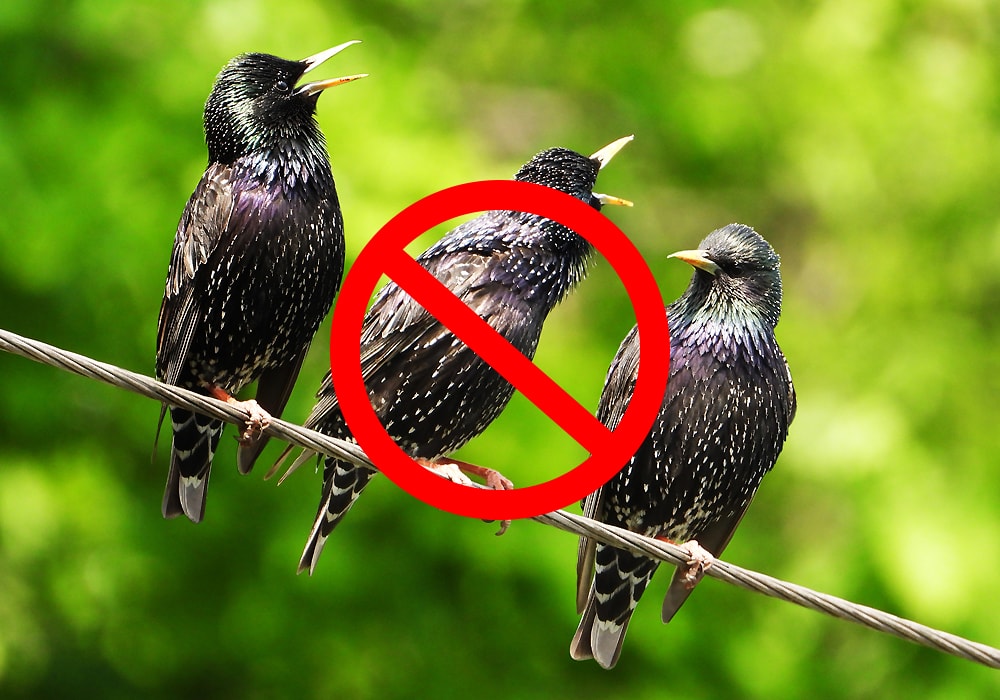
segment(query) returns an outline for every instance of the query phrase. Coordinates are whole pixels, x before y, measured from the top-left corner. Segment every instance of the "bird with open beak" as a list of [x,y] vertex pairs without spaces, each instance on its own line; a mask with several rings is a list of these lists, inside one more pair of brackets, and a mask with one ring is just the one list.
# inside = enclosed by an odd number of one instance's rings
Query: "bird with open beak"
[[[315,331],[329,310],[342,280],[344,261],[343,219],[324,138],[314,117],[319,95],[327,89],[365,76],[354,75],[299,84],[303,77],[357,41],[350,41],[297,62],[262,53],[243,54],[233,59],[220,71],[204,108],[204,125],[209,164],[183,212],[175,236],[158,323],[156,374],[159,380],[228,401],[247,412],[249,420],[239,439],[238,468],[247,474],[266,441],[259,432],[283,410]],[[211,466],[224,423],[180,408],[170,408],[172,439],[169,474],[161,511],[166,518],[183,514],[196,523],[203,518]],[[238,402],[234,396],[252,381],[258,381],[256,400]]]
[[[509,488],[511,483],[494,471],[443,459],[486,429],[508,404],[515,387],[392,281],[381,290],[364,318],[361,335],[361,368],[371,402],[387,432],[407,454],[442,473],[455,475],[453,467],[484,478],[493,488]],[[585,238],[552,219],[518,211],[488,211],[452,230],[415,259],[529,359],[533,358],[547,314],[585,277],[593,248]],[[550,187],[582,200],[598,210],[605,204],[630,204],[623,199],[593,193],[599,171],[631,140],[631,136],[617,140],[589,157],[563,147],[542,151],[521,167],[513,179]],[[376,472],[333,458],[325,458],[321,500],[298,570],[313,572],[325,542]],[[320,388],[317,403],[304,425],[341,439],[352,439],[328,373]],[[297,467],[308,455],[301,456],[288,471]]]

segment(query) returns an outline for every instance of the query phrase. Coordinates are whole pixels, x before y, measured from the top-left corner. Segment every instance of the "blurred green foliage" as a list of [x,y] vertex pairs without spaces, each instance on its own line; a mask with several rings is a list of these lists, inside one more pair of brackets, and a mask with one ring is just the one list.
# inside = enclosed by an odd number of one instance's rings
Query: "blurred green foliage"
[[[588,152],[628,132],[637,138],[602,175],[599,189],[636,200],[636,208],[608,212],[645,254],[669,300],[683,291],[690,270],[664,257],[734,219],[757,227],[783,255],[786,302],[779,334],[795,376],[801,406],[784,454],[726,555],[731,561],[996,645],[1000,643],[1000,461],[996,428],[1000,390],[1000,223],[995,166],[1000,160],[1000,8],[987,0],[836,0],[661,3],[398,0],[135,3],[7,0],[0,8],[0,189],[0,326],[136,370],[152,373],[157,310],[176,221],[205,164],[200,110],[217,69],[234,54],[255,49],[297,59],[351,38],[365,41],[324,66],[325,75],[370,72],[369,79],[332,91],[318,103],[346,216],[350,257],[391,215],[427,193],[464,181],[509,176],[536,151],[556,144]],[[236,475],[233,448],[219,451],[207,521],[198,526],[159,518],[166,449],[153,467],[149,457],[158,407],[147,400],[5,354],[0,359],[0,689],[2,697],[605,698],[996,697],[997,672],[708,580],[669,627],[659,624],[658,609],[668,572],[660,573],[635,616],[619,666],[610,673],[567,656],[574,625],[574,538],[525,521],[497,540],[493,526],[433,511],[380,479],[332,540],[315,577],[295,577],[295,563],[314,513],[319,478],[306,469],[281,487]],[[544,335],[538,361],[586,405],[595,406],[604,372],[633,317],[620,284],[606,264],[599,264],[577,293],[554,313]],[[523,399],[462,455],[501,468],[522,484],[541,481],[579,462],[580,451]],[[321,335],[285,415],[304,418],[327,359]]]

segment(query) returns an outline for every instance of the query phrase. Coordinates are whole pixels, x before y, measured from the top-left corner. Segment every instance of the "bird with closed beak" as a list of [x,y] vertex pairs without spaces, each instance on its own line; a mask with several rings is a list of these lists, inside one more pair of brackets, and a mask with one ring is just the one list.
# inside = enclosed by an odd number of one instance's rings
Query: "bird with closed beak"
[[[615,477],[583,501],[584,515],[605,523],[683,545],[691,560],[675,572],[662,607],[662,622],[671,620],[714,557],[721,555],[746,511],[763,477],[777,461],[797,406],[789,368],[773,333],[781,311],[782,289],[778,255],[763,237],[747,226],[733,224],[712,232],[697,248],[672,254],[696,268],[686,292],[667,308],[670,333],[669,378],[661,409],[646,440]],[[582,536],[579,547],[577,573],[577,606],[582,618],[570,647],[573,659],[595,659],[604,669],[616,665],[630,619],[659,562]],[[636,383],[639,354],[639,334],[634,327],[621,345],[609,371],[599,403],[598,418],[611,429],[620,422]]]

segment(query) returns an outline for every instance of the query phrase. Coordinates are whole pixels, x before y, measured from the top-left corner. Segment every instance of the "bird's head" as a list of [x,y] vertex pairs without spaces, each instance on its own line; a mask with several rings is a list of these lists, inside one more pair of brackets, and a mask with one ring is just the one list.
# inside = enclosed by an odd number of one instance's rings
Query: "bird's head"
[[689,287],[682,300],[690,313],[702,312],[735,315],[735,321],[750,318],[764,319],[772,329],[777,324],[781,309],[782,291],[779,257],[770,244],[752,228],[739,224],[730,224],[711,233],[701,242],[698,249],[681,251],[668,256],[684,261],[696,268]]
[[604,147],[589,157],[565,148],[551,148],[537,154],[517,172],[514,179],[550,187],[571,195],[588,203],[599,211],[604,204],[632,206],[631,202],[614,196],[599,194],[593,192],[598,174],[625,145],[633,139],[631,135],[619,139]]
[[314,118],[316,103],[322,90],[366,76],[362,74],[311,82],[297,86],[302,77],[330,58],[357,41],[350,41],[299,61],[286,60],[269,54],[257,53],[242,54],[230,60],[218,75],[205,106],[204,121],[206,138],[211,162],[229,163],[242,156],[282,139],[316,141],[322,145],[322,137]]

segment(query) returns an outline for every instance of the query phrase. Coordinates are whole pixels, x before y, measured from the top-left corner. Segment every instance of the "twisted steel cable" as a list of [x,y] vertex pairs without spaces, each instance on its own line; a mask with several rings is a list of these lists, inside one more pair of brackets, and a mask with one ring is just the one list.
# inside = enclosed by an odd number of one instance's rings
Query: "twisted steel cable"
[[[1000,668],[1000,650],[881,611],[737,566],[717,559],[706,571],[706,575],[745,589],[785,601],[993,668]],[[149,377],[0,329],[0,349],[38,362],[112,385],[155,400],[202,413],[240,426],[247,418],[244,412],[222,401],[159,382]],[[601,542],[674,565],[687,564],[687,555],[680,547],[561,510],[535,516],[533,520],[579,536],[586,535]],[[274,419],[265,430],[267,434],[308,450],[336,457],[360,466],[376,469],[358,445],[328,436],[279,419]]]

